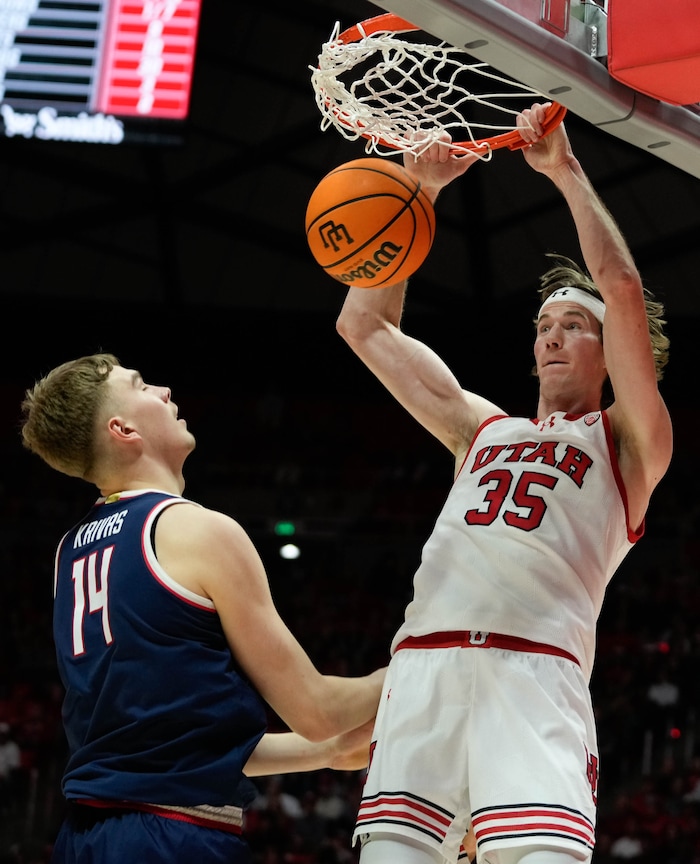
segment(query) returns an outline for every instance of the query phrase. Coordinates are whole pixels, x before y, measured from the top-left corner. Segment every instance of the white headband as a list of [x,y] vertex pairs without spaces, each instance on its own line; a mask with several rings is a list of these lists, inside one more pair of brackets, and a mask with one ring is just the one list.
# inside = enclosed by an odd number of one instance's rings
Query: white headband
[[552,292],[544,301],[541,306],[538,314],[538,318],[549,304],[557,302],[570,302],[585,307],[602,325],[605,314],[605,306],[604,302],[598,299],[588,292],[579,288],[567,286],[559,288]]

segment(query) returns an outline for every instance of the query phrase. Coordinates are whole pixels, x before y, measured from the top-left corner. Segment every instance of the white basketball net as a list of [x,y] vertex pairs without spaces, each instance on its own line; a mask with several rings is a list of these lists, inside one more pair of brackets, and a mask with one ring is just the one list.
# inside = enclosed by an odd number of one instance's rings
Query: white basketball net
[[[542,101],[544,95],[529,87],[499,75],[484,63],[477,62],[463,51],[445,43],[434,45],[405,41],[387,30],[366,35],[359,24],[362,39],[345,43],[338,39],[340,28],[337,22],[329,41],[322,46],[317,67],[312,67],[311,81],[322,118],[321,128],[325,131],[332,126],[348,139],[367,138],[366,152],[384,155],[399,151],[420,155],[447,131],[453,140],[451,150],[473,151],[461,145],[468,141],[478,146],[484,159],[490,159],[492,146],[480,140],[516,130],[516,117],[527,101]],[[488,121],[475,118],[475,105],[488,110]],[[476,82],[481,86],[498,89],[478,93],[472,92]]]

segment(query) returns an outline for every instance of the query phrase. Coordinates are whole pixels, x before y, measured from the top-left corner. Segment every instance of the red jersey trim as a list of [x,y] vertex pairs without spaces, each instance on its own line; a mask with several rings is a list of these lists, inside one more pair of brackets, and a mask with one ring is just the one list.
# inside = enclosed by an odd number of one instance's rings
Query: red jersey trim
[[617,456],[611,425],[606,411],[601,412],[608,447],[611,465],[614,477],[624,508],[628,539],[630,543],[636,543],[645,534],[645,519],[643,519],[639,527],[635,530],[630,524],[628,502],[626,490],[622,477]]
[[463,460],[455,475],[455,481],[461,472],[474,446],[479,435],[484,428],[491,423],[501,419],[509,419],[511,415],[505,414],[497,414],[488,418],[480,424],[475,433]]
[[175,497],[161,501],[156,504],[145,519],[141,540],[143,558],[154,579],[166,590],[184,602],[198,609],[215,614],[216,610],[212,601],[189,590],[172,579],[162,567],[158,561],[151,539],[151,532],[156,520],[167,507],[185,503],[190,504],[195,503],[185,499]]

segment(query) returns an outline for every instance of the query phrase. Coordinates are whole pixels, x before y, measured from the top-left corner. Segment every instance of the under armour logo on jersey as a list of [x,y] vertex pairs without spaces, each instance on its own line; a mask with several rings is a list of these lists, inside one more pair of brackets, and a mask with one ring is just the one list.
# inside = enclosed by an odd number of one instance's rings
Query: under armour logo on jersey
[[554,416],[552,416],[546,420],[541,421],[538,427],[538,431],[543,431],[548,428],[552,428],[555,424],[555,420]]

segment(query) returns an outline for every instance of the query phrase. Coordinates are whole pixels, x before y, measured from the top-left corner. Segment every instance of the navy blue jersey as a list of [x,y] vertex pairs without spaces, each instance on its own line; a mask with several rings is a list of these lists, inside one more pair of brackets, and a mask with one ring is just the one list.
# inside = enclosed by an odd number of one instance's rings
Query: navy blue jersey
[[54,634],[59,671],[66,691],[63,716],[70,754],[62,785],[66,798],[86,798],[190,806],[202,805],[246,807],[256,792],[241,770],[266,728],[266,710],[261,698],[236,666],[213,603],[174,582],[157,561],[153,538],[156,521],[166,507],[181,505],[187,499],[149,490],[121,494],[98,500],[87,516],[62,539],[56,554],[54,594]]

